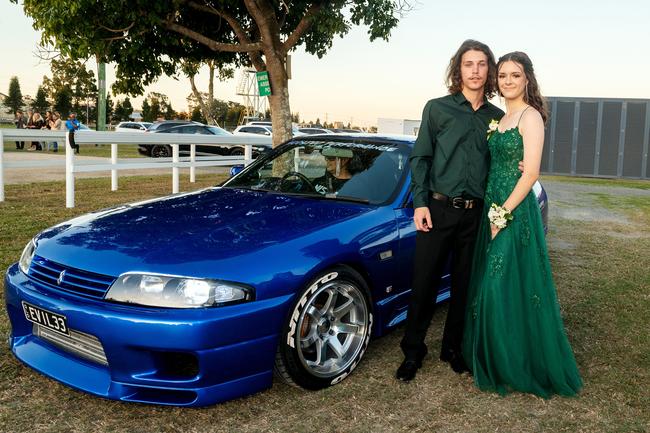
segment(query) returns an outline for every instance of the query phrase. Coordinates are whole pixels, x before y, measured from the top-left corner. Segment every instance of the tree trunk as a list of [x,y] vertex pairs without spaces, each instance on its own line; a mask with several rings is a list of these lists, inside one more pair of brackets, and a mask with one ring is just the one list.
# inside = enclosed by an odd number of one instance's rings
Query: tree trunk
[[214,98],[214,80],[215,66],[213,61],[209,61],[208,63],[209,69],[209,85],[208,89],[209,101],[210,106],[212,106]]
[[215,120],[212,118],[211,114],[195,84],[194,75],[190,75],[189,78],[191,85],[192,91],[194,95],[198,102],[202,112],[205,119],[208,124],[216,124]]
[[288,86],[288,80],[285,67],[284,60],[279,58],[276,52],[272,53],[265,53],[267,69],[272,93],[269,97],[269,101],[271,113],[271,118],[273,126],[273,147],[277,147],[280,144],[292,138],[292,124]]

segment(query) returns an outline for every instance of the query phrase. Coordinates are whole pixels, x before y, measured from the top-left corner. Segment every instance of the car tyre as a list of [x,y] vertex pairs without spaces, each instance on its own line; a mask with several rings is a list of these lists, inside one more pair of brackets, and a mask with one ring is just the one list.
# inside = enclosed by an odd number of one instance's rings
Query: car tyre
[[159,158],[170,157],[172,154],[171,147],[167,145],[155,145],[151,150],[151,156],[154,158]]
[[331,386],[341,381],[353,371],[362,359],[370,339],[373,319],[368,287],[362,276],[354,270],[345,266],[337,266],[319,275],[300,293],[287,318],[280,339],[276,356],[275,371],[280,378],[291,385],[312,390],[317,390]]
[[233,156],[242,156],[246,153],[244,153],[244,149],[240,147],[235,147],[230,150],[230,155]]

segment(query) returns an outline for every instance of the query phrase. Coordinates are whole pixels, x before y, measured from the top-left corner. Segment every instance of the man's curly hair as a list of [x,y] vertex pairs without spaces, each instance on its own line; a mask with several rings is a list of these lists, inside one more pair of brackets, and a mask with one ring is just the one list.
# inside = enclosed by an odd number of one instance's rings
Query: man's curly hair
[[448,88],[449,93],[454,94],[462,91],[463,86],[461,72],[461,61],[462,57],[467,51],[474,50],[483,52],[487,56],[488,64],[488,76],[485,84],[484,91],[485,96],[489,99],[493,97],[496,93],[496,64],[494,55],[487,45],[478,41],[469,39],[464,41],[451,59],[447,71],[446,83]]

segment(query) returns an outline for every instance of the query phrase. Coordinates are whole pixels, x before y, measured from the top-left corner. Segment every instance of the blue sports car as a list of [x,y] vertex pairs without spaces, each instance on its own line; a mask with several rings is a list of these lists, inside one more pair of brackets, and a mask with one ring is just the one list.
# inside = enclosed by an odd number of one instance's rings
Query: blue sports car
[[[309,389],[321,389],[343,380],[361,361],[371,336],[380,336],[405,320],[415,240],[409,185],[408,159],[414,138],[353,134],[297,137],[267,154],[218,187],[115,207],[79,217],[42,231],[27,244],[19,261],[8,269],[5,279],[7,308],[12,327],[10,346],[15,356],[30,367],[69,386],[110,399],[158,404],[202,406],[257,392],[271,386],[274,372],[289,383]],[[448,275],[441,280],[438,303],[448,297]],[[539,185],[535,191],[545,212],[547,197]]]

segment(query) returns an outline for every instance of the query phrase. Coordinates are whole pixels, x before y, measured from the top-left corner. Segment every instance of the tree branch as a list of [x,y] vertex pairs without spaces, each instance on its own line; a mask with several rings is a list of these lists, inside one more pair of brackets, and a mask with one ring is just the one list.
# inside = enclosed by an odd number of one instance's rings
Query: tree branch
[[261,50],[261,43],[235,44],[217,42],[203,35],[184,26],[168,21],[165,25],[166,28],[201,43],[214,51],[233,52],[252,52]]
[[292,33],[288,37],[285,41],[283,45],[283,49],[285,54],[295,46],[300,38],[306,33],[311,26],[313,17],[320,11],[323,5],[323,1],[318,3],[315,3],[310,6]]
[[130,25],[122,29],[112,29],[103,25],[99,23],[97,23],[98,27],[99,27],[113,33],[123,33],[128,31],[135,25],[135,21],[133,21]]
[[[253,44],[252,40],[249,37],[238,21],[230,14],[226,12],[207,5],[203,5],[194,1],[190,1],[186,4],[196,10],[214,15],[224,19],[229,25],[242,45],[246,45]],[[265,65],[259,53],[253,50],[247,51],[253,65],[258,71],[265,70]]]

